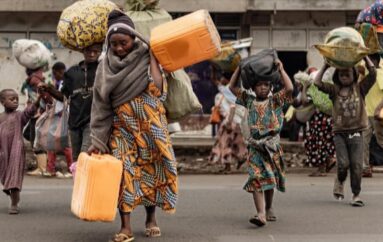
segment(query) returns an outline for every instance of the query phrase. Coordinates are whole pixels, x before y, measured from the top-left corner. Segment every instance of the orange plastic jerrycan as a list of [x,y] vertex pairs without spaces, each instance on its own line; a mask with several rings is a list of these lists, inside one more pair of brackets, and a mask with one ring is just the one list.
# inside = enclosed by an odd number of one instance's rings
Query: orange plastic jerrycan
[[122,177],[123,169],[122,161],[121,161],[110,155],[89,155],[85,153],[81,153],[79,157],[77,165],[71,204],[71,209],[74,214],[81,219],[89,221],[99,221],[110,222],[114,220],[116,215],[118,200],[120,185]]
[[221,53],[221,40],[218,32],[207,10],[200,10],[155,27],[151,32],[150,46],[155,56],[164,69],[170,72],[195,64],[202,61],[210,59]]

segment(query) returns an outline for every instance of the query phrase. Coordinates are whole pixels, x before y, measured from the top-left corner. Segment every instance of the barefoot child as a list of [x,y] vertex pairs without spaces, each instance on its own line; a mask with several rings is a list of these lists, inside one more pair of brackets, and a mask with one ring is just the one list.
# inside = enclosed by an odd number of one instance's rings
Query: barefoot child
[[360,207],[365,205],[359,196],[361,189],[361,181],[363,165],[363,138],[362,131],[366,130],[368,126],[368,121],[364,99],[368,92],[375,82],[376,76],[376,70],[370,59],[366,56],[365,61],[369,74],[362,81],[358,83],[357,71],[355,68],[341,69],[336,69],[333,78],[334,84],[326,83],[322,82],[322,78],[329,65],[325,64],[321,69],[315,79],[315,84],[321,90],[329,95],[333,102],[333,109],[332,114],[334,122],[333,131],[335,133],[334,140],[336,150],[337,164],[337,177],[335,181],[333,193],[335,198],[339,200],[344,199],[344,181],[346,180],[348,169],[350,169],[351,183],[351,187],[353,195],[351,205]]
[[285,168],[282,156],[282,149],[279,143],[279,134],[281,130],[283,122],[283,114],[282,110],[285,105],[292,100],[293,85],[290,79],[284,70],[282,64],[278,59],[277,64],[285,88],[275,94],[271,94],[272,85],[271,80],[265,79],[254,79],[252,89],[255,94],[255,96],[237,87],[240,70],[237,68],[230,82],[230,90],[237,95],[237,103],[246,107],[249,112],[248,121],[251,135],[248,147],[249,154],[248,163],[248,170],[249,178],[244,187],[245,190],[253,194],[254,201],[258,215],[250,219],[250,223],[260,226],[266,225],[266,221],[276,221],[276,217],[273,212],[272,207],[274,188],[284,193],[285,189]]
[[20,199],[20,193],[22,186],[25,162],[25,153],[22,132],[24,127],[32,116],[33,117],[37,109],[40,98],[37,99],[35,105],[31,105],[23,111],[17,111],[19,104],[18,94],[13,89],[5,89],[0,92],[0,101],[4,108],[4,112],[0,114],[0,176],[3,187],[3,191],[11,197],[11,205],[9,209],[9,214],[18,214],[19,212],[18,204]]

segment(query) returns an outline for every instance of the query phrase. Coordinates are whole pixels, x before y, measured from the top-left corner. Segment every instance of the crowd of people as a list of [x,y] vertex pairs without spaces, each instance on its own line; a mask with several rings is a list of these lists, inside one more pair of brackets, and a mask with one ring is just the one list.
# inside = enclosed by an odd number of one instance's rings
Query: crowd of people
[[[5,110],[0,116],[0,173],[3,190],[11,199],[10,214],[18,214],[24,172],[25,158],[23,135],[34,145],[35,123],[39,116],[55,102],[69,103],[69,128],[70,146],[63,149],[69,167],[78,159],[80,152],[111,154],[123,162],[123,169],[118,206],[122,225],[111,241],[134,241],[131,225],[131,212],[139,205],[145,206],[146,212],[145,234],[149,237],[162,236],[156,218],[156,206],[171,214],[175,211],[178,194],[178,179],[176,161],[167,126],[166,111],[162,103],[167,97],[167,84],[165,75],[148,47],[136,39],[133,20],[117,9],[109,14],[105,55],[99,60],[102,50],[102,42],[83,49],[84,60],[67,70],[64,64],[56,63],[53,67],[53,78],[47,75],[47,65],[35,70],[27,70],[28,77],[23,89],[28,91],[28,105],[24,111],[18,111],[18,95],[15,90],[5,89],[0,92],[0,100]],[[211,162],[224,164],[224,172],[229,172],[231,164],[234,160],[238,167],[247,162],[248,179],[243,189],[253,195],[257,215],[251,218],[250,222],[258,226],[278,220],[273,208],[274,189],[285,192],[285,167],[279,135],[284,124],[284,112],[291,103],[297,106],[313,103],[317,106],[318,95],[327,94],[333,105],[331,113],[327,113],[316,106],[308,123],[305,144],[309,163],[319,166],[318,174],[322,175],[337,163],[337,173],[333,192],[335,199],[344,199],[344,185],[349,169],[351,174],[352,206],[363,206],[365,202],[360,198],[363,160],[369,168],[366,148],[369,142],[364,133],[368,131],[368,137],[374,129],[378,145],[382,143],[380,115],[382,92],[379,54],[364,58],[364,73],[354,68],[334,70],[333,83],[322,82],[323,76],[329,66],[325,64],[308,82],[303,84],[298,95],[293,95],[294,87],[280,60],[276,59],[272,66],[278,74],[269,79],[266,75],[252,76],[249,91],[240,87],[240,75],[242,70],[238,67],[234,72],[215,80],[220,91],[216,101],[224,118],[217,132],[217,139],[211,157]],[[39,167],[32,174],[65,176],[70,177],[70,172],[62,174],[55,171],[56,153],[34,148]],[[316,94],[307,91],[311,85],[317,87]],[[279,85],[279,89],[273,89],[275,82]],[[28,123],[28,129],[23,129]]]

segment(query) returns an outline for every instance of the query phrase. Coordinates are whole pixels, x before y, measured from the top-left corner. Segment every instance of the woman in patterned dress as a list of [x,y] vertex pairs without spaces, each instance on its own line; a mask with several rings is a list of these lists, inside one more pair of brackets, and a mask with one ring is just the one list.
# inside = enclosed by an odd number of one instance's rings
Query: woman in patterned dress
[[244,187],[246,191],[253,194],[255,206],[258,214],[254,217],[250,219],[250,222],[258,226],[264,226],[267,221],[276,221],[276,217],[273,212],[272,205],[273,197],[275,188],[281,192],[285,192],[285,167],[283,161],[283,152],[279,142],[279,136],[283,123],[283,109],[291,100],[293,86],[291,81],[284,69],[282,64],[278,59],[277,63],[282,79],[285,88],[275,94],[271,94],[271,80],[254,80],[254,85],[252,89],[255,95],[249,93],[236,87],[239,77],[239,67],[235,72],[230,83],[230,88],[233,93],[237,94],[237,102],[247,108],[249,112],[248,121],[250,129],[250,135],[248,149],[249,153],[248,164],[248,171],[249,177],[247,182]]
[[316,86],[312,85],[314,79],[317,73],[316,69],[310,68],[308,74],[304,73],[307,78],[297,78],[297,81],[301,83],[303,87],[298,99],[299,105],[314,105],[315,109],[315,112],[307,123],[306,128],[306,133],[304,142],[306,151],[307,158],[305,162],[307,166],[312,166],[319,168],[308,176],[314,177],[323,177],[327,175],[326,173],[330,171],[334,167],[336,162],[335,153],[335,147],[333,139],[334,135],[332,131],[333,123],[331,114],[332,110],[332,103],[328,95],[319,90]]
[[110,153],[123,162],[124,171],[122,179],[118,206],[122,224],[120,230],[111,241],[117,242],[134,240],[130,222],[130,213],[139,205],[145,206],[147,215],[145,234],[149,237],[157,237],[161,235],[155,216],[156,205],[169,213],[174,213],[178,192],[176,162],[167,127],[167,121],[164,107],[162,103],[166,97],[167,84],[154,57],[143,43],[135,40],[136,34],[132,20],[122,12],[114,11],[109,15],[108,24],[109,30],[107,36],[108,49],[106,55],[98,67],[95,84],[91,120],[91,128],[92,146],[88,152]]

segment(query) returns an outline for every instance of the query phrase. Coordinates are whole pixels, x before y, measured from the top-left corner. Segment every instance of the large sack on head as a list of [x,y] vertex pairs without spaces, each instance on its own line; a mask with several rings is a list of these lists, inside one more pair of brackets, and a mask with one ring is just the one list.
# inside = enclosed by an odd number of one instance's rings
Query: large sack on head
[[239,53],[235,50],[232,43],[230,42],[226,42],[228,43],[223,43],[221,46],[221,50],[222,50],[220,54],[212,59],[209,60],[210,62],[224,72],[234,72],[241,60],[241,57]]
[[275,63],[278,58],[276,50],[272,49],[265,49],[254,55],[249,57],[241,61],[240,65],[241,69],[241,78],[242,84],[245,89],[251,89],[255,85],[257,81],[261,80],[265,81],[269,81],[273,83],[277,82],[280,78],[280,74],[277,66]]
[[337,28],[329,32],[326,36],[324,44],[320,44],[314,45],[324,57],[327,63],[331,66],[342,69],[343,68],[349,68],[354,66],[366,56],[372,53],[370,49],[365,46],[364,41],[362,37],[355,29],[348,27],[340,27],[342,28]]
[[158,8],[159,0],[126,0],[126,7],[127,11],[142,11],[153,10]]
[[52,53],[44,44],[39,41],[35,40],[23,39],[19,39],[14,42],[12,46],[13,55],[14,55],[19,64],[27,68],[31,69],[35,69],[39,68],[48,64],[52,61]]
[[156,9],[150,9],[142,11],[127,11],[126,13],[133,21],[135,25],[135,29],[140,33],[147,39],[151,38],[150,37],[151,30],[155,27],[164,23],[168,22],[172,20],[171,16],[166,10],[158,8],[154,8]]
[[107,30],[107,22],[108,16],[111,11],[120,8],[114,3],[107,0],[83,0],[75,2],[75,3],[63,10],[57,28],[57,34],[62,44],[66,47],[75,50],[79,50],[79,51],[96,43],[100,43],[104,42]]
[[168,120],[172,121],[176,121],[181,119],[190,114],[202,109],[202,106],[199,101],[197,97],[193,91],[190,78],[184,70],[179,70],[169,74],[168,82],[168,93],[166,101],[164,102],[164,106],[167,112],[167,116]]

